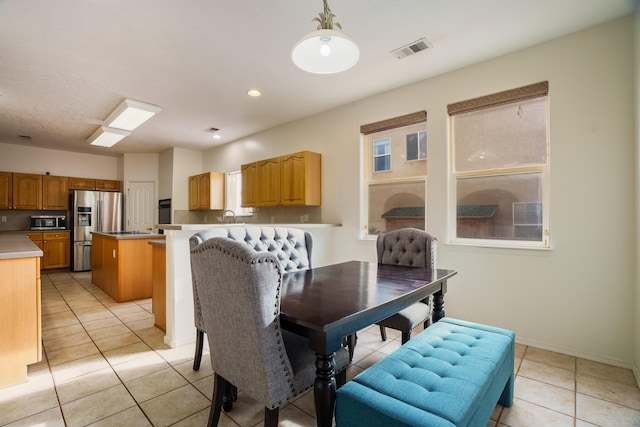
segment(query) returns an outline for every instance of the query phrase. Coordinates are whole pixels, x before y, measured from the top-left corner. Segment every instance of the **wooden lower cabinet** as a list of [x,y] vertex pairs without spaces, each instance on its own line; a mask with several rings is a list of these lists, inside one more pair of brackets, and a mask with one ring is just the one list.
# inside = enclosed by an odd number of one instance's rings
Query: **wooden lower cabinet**
[[62,268],[66,268],[70,266],[70,232],[43,232],[43,253],[44,253],[42,265],[42,269]]
[[119,239],[114,236],[110,236],[94,233],[92,237],[92,282],[103,290],[117,302],[123,302],[152,297],[152,250],[148,242],[153,239],[145,238]]
[[40,265],[40,269],[68,268],[70,265],[70,231],[58,231],[56,232],[29,232],[25,234],[43,251],[43,256]]
[[0,313],[0,365],[0,387],[21,383],[27,381],[27,365],[39,362],[42,357],[41,316],[41,296],[40,257],[29,257],[25,258],[0,259],[0,299],[3,303]]

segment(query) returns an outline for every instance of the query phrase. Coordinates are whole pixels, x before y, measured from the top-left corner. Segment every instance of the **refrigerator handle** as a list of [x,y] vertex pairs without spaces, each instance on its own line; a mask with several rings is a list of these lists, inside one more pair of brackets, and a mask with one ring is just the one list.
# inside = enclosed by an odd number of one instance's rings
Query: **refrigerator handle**
[[102,208],[102,202],[99,198],[96,202],[96,231],[103,231],[101,210]]

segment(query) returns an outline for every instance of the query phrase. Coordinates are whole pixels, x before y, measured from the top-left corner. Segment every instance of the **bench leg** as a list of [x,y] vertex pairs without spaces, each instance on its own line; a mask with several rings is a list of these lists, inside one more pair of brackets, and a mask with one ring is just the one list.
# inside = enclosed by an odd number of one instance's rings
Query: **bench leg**
[[511,407],[513,402],[514,392],[514,375],[512,374],[507,382],[498,402],[501,405],[505,407]]

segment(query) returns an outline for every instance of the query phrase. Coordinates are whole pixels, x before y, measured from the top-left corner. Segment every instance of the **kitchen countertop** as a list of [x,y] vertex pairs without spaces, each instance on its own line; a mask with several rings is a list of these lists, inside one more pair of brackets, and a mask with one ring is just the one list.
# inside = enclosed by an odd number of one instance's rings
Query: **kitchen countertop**
[[15,232],[13,233],[4,233],[0,235],[0,259],[9,259],[24,258],[39,257],[43,256],[43,252],[24,234],[26,232]]
[[292,223],[288,224],[274,223],[215,223],[211,224],[159,224],[155,225],[155,228],[167,230],[199,230],[218,227],[260,227],[265,226],[295,228],[320,228],[341,227],[341,224],[330,224],[308,223]]
[[92,234],[101,235],[101,236],[118,240],[124,240],[147,239],[165,239],[165,236],[162,234],[153,233],[131,232],[92,232]]

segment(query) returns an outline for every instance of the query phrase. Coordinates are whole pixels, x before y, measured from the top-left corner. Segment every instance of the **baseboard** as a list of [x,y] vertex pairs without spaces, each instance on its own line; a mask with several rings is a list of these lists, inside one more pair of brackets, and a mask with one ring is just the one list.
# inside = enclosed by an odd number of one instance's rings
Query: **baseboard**
[[516,334],[516,343],[554,352],[576,357],[592,361],[606,364],[632,370],[640,388],[640,369],[630,362],[609,358],[605,358],[598,356],[583,353],[574,349],[552,346],[547,344],[524,339],[525,340],[519,339]]
[[640,389],[640,367],[638,367],[634,362],[632,370],[638,386]]

